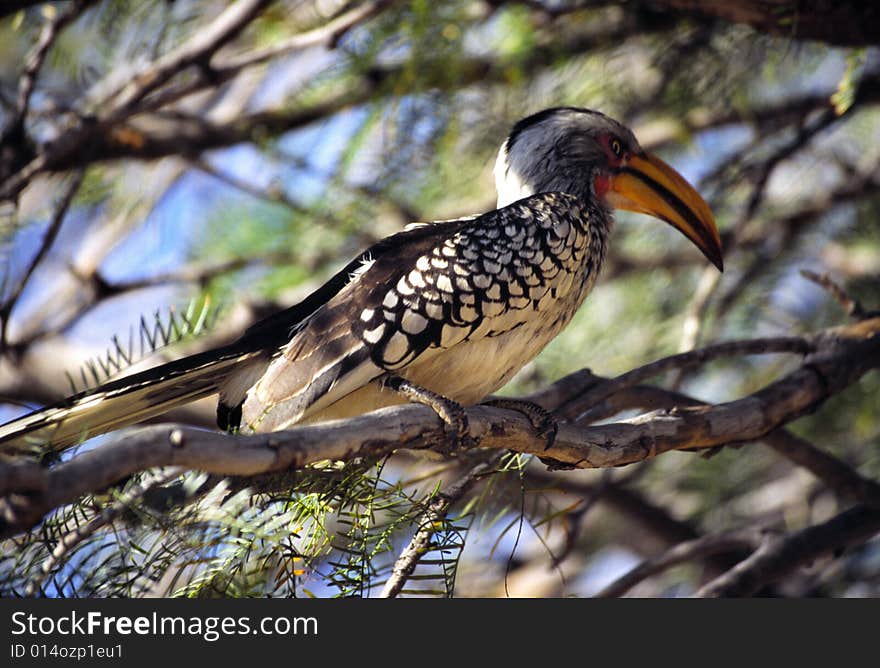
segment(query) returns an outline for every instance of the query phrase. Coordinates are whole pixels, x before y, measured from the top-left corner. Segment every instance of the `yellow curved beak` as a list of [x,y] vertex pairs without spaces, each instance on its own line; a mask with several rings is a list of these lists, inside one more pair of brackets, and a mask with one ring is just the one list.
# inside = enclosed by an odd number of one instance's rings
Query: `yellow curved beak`
[[606,197],[611,205],[617,208],[647,214],[666,221],[684,234],[722,272],[723,264],[721,241],[713,216],[707,204],[699,194],[675,169],[654,155],[644,153],[629,158],[626,165],[610,179],[610,189]]

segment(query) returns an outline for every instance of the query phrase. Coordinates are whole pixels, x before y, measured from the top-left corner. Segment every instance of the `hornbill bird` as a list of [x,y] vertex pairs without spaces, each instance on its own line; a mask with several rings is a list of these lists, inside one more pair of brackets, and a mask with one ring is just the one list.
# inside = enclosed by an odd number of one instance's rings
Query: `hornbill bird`
[[449,423],[452,408],[477,403],[505,384],[567,325],[597,280],[613,224],[612,209],[627,209],[659,218],[681,231],[721,271],[721,241],[708,205],[681,175],[659,158],[644,151],[631,130],[598,111],[557,106],[518,121],[500,148],[495,167],[498,208],[482,215],[453,220],[414,224],[366,249],[300,303],[252,325],[236,342],[112,381],[0,426],[0,446],[39,443],[61,448],[98,434],[151,418],[181,404],[219,393],[218,424],[222,429],[277,431],[298,423],[350,416],[413,399],[433,406]]

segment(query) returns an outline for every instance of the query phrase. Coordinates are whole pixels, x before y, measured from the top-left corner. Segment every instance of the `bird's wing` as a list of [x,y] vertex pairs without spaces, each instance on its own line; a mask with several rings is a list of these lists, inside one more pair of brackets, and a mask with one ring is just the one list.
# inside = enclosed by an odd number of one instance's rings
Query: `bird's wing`
[[[438,354],[471,339],[498,336],[527,322],[547,299],[555,298],[555,287],[572,253],[571,242],[577,223],[568,215],[559,216],[559,202],[570,208],[573,198],[557,194],[537,195],[478,217],[424,225],[389,239],[390,247],[374,258],[365,255],[363,266],[353,273],[351,281],[300,326],[250,391],[244,405],[244,422],[253,429],[268,431],[285,427],[336,402],[375,379],[390,373],[403,373],[415,360]],[[581,254],[589,241],[589,233],[581,229],[578,243]]]
[[246,384],[232,404],[240,403],[246,391],[266,369],[272,357],[290,341],[316,311],[346,287],[367,257],[379,257],[401,246],[416,243],[427,231],[415,225],[413,228],[379,241],[344,267],[320,287],[299,303],[255,323],[236,341],[225,346],[193,355],[114,380],[69,397],[0,426],[0,450],[37,444],[63,448],[94,436],[160,415],[175,407],[220,392],[221,400],[218,410],[218,420],[223,428],[238,425],[230,414],[230,405],[224,403],[224,395],[229,394],[230,388]]

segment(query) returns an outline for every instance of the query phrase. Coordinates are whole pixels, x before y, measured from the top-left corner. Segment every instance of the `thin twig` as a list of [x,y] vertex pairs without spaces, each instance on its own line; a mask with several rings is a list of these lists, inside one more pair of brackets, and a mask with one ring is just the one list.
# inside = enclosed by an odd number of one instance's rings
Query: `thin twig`
[[215,67],[219,70],[229,70],[236,72],[241,69],[266,62],[274,58],[316,46],[325,45],[332,48],[343,34],[394,4],[393,0],[376,0],[369,2],[364,2],[332,19],[323,25],[308,31],[293,35],[271,46],[228,58]]
[[841,306],[849,317],[859,320],[869,316],[858,301],[849,296],[845,289],[837,283],[826,273],[821,275],[806,269],[801,269],[800,274],[806,279],[825,289]]
[[[586,496],[597,495],[599,501],[638,525],[640,532],[646,533],[669,548],[683,542],[694,541],[702,537],[699,531],[693,523],[675,517],[666,509],[645,496],[640,492],[627,486],[628,479],[605,483],[599,491],[596,485],[550,472],[533,469],[528,472],[528,478],[542,486],[547,486],[564,493],[571,493]],[[706,554],[702,558],[709,572],[716,576],[727,571],[748,554],[738,550],[727,552]]]
[[269,188],[263,189],[255,185],[226,172],[219,170],[206,160],[201,158],[190,159],[190,164],[201,171],[238,190],[258,199],[274,204],[282,205],[297,213],[306,213],[306,208],[288,197],[281,188]]
[[101,282],[101,296],[115,296],[122,293],[148,288],[176,283],[193,283],[203,286],[218,277],[258,265],[283,265],[292,263],[295,259],[291,253],[286,251],[277,251],[258,256],[232,258],[227,260],[210,263],[194,263],[175,270],[158,274],[144,278],[110,282],[104,281],[101,276],[96,274],[92,280],[97,280]]
[[604,470],[600,480],[587,493],[583,495],[576,508],[565,513],[563,527],[565,538],[564,542],[559,551],[552,555],[554,568],[560,568],[562,563],[575,549],[584,521],[588,514],[601,500],[607,488],[611,485],[620,485],[623,481],[614,481],[611,470]]
[[[696,289],[686,309],[683,320],[682,334],[679,346],[679,352],[686,352],[694,349],[698,343],[703,324],[703,319],[712,297],[715,293],[720,283],[721,275],[714,267],[707,267],[702,273]],[[686,374],[683,369],[679,369],[669,384],[671,388],[675,389],[679,388],[686,378]]]
[[84,175],[84,169],[79,169],[74,174],[63,197],[57,207],[55,213],[38,251],[4,303],[0,307],[0,348],[6,347],[9,320],[16,303],[34,272],[51,248],[60,230],[70,206],[83,181]]
[[[728,287],[725,293],[719,299],[716,311],[719,315],[719,320],[732,311],[732,306],[737,299],[749,293],[745,286],[759,283],[759,278],[772,266],[784,249],[793,247],[797,238],[836,207],[866,198],[880,191],[880,180],[877,175],[880,163],[875,163],[865,170],[859,178],[850,179],[831,192],[825,193],[809,204],[781,217],[774,217],[763,228],[752,233],[757,241],[750,254],[751,260],[734,284]],[[739,243],[744,247],[748,242],[748,238],[744,235]]]
[[122,120],[137,111],[136,104],[175,75],[193,65],[207,66],[216,51],[232,40],[243,30],[270,4],[271,0],[236,0],[209,24],[200,29],[188,40],[132,76],[127,84],[106,94],[95,106],[100,110],[102,119],[111,124]]
[[36,44],[25,59],[25,66],[20,76],[18,93],[16,105],[16,114],[9,125],[22,126],[28,113],[31,97],[41,68],[50,50],[64,27],[77,18],[89,5],[94,4],[95,0],[80,0],[59,11],[54,7],[50,7],[54,15],[46,20]]
[[200,70],[191,80],[175,85],[171,85],[153,95],[140,106],[139,111],[157,110],[203,90],[209,87],[213,87],[236,76],[244,69],[267,62],[274,58],[288,55],[297,51],[324,44],[329,48],[333,47],[340,36],[352,28],[374,16],[393,3],[388,1],[366,3],[347,12],[319,27],[290,37],[275,45],[243,54],[212,62],[210,74]]
[[679,345],[679,352],[686,352],[694,349],[698,343],[703,316],[714,293],[720,281],[721,275],[714,267],[707,267],[703,272],[689,304],[684,315],[681,339]]
[[433,537],[442,526],[449,508],[456,502],[481,478],[492,471],[506,454],[502,451],[493,454],[485,461],[473,467],[462,477],[435,496],[419,519],[419,527],[407,545],[400,553],[393,566],[392,571],[380,594],[380,598],[395,598],[400,594],[424,554],[430,551]]

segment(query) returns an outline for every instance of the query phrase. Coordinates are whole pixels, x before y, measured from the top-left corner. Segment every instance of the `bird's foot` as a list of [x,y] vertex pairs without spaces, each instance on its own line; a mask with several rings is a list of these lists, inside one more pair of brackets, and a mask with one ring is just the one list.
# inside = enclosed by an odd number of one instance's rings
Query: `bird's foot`
[[415,384],[398,376],[389,376],[385,381],[385,386],[399,393],[410,401],[428,406],[434,410],[444,423],[446,439],[440,452],[446,455],[455,455],[471,446],[472,440],[469,435],[469,425],[466,411],[462,405],[444,396]]
[[513,410],[526,416],[529,420],[539,437],[546,437],[545,450],[549,449],[554,445],[559,428],[559,424],[555,416],[549,411],[534,402],[518,399],[497,398],[481,402],[484,405]]

